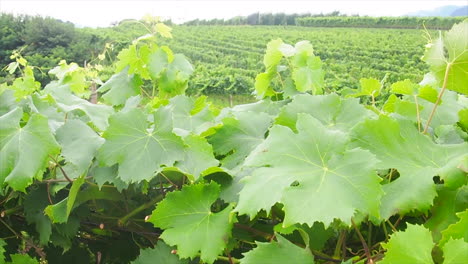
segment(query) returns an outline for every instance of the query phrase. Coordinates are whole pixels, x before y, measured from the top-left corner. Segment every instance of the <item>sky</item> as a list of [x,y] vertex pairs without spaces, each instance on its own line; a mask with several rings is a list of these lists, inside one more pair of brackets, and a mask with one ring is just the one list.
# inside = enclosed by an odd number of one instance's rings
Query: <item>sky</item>
[[431,10],[444,5],[455,5],[459,6],[466,5],[467,0],[434,0],[430,1],[418,0],[376,0],[372,1],[336,0],[323,1],[319,0],[286,1],[248,0],[233,1],[229,0],[206,1],[192,0],[147,0],[143,1],[139,0],[134,1],[124,0],[46,0],[0,0],[0,12],[18,14],[22,14],[48,16],[65,21],[69,21],[80,27],[105,27],[124,19],[139,19],[148,14],[161,17],[179,23],[195,19],[230,18],[236,16],[245,16],[257,12],[266,13],[270,12],[275,13],[281,12],[288,13],[327,13],[337,10],[343,13],[376,16],[398,16],[422,10]]

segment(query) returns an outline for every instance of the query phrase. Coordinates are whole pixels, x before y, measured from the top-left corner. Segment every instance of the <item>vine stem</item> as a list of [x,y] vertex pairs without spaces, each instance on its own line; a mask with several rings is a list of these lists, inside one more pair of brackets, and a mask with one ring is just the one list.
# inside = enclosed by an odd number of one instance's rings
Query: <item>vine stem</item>
[[435,114],[437,108],[446,89],[447,84],[448,80],[448,76],[450,69],[452,65],[451,63],[447,63],[446,69],[445,72],[443,85],[437,99],[431,112],[428,120],[424,129],[423,133],[426,134],[430,124]]
[[148,208],[152,206],[159,201],[163,199],[163,195],[158,195],[148,202],[143,204],[136,208],[126,215],[122,217],[118,220],[118,225],[120,226],[124,226],[129,219],[135,215]]
[[225,261],[229,263],[232,263],[236,264],[241,262],[237,259],[230,257],[221,256],[217,256],[217,259],[220,260]]
[[269,240],[274,236],[270,234],[253,228],[249,226],[237,223],[235,223],[234,226],[244,230],[248,231],[253,234],[260,236],[268,240]]
[[414,98],[416,106],[417,121],[418,127],[418,132],[421,132],[421,121],[419,107],[418,100],[416,95],[414,95]]
[[367,264],[374,264],[374,262],[372,259],[368,246],[361,233],[354,222],[353,218],[352,220],[351,218],[351,222],[363,246],[365,253],[365,254],[367,258]]
[[62,173],[64,177],[65,177],[68,182],[73,183],[73,182],[68,176],[62,167],[59,163],[53,156],[49,155],[53,160],[57,166],[58,166]]

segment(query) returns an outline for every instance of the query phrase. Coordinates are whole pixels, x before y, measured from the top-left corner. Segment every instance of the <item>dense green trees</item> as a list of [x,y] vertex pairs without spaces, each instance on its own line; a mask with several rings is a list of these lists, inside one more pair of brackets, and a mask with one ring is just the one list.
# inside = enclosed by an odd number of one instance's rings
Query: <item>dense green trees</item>
[[[95,32],[75,28],[74,24],[47,17],[15,16],[8,14],[0,14],[0,67],[4,67],[11,62],[10,56],[12,55],[14,50],[19,50],[22,56],[28,60],[30,64],[36,66],[35,69],[39,81],[45,82],[51,81],[46,73],[61,60],[74,61],[82,65],[88,60],[94,57],[102,50],[104,43]],[[3,70],[0,74],[0,80],[11,78]]]
[[373,17],[353,15],[349,16],[341,13],[337,11],[325,14],[317,14],[305,13],[301,14],[269,13],[254,13],[245,17],[239,16],[229,19],[194,20],[186,22],[185,25],[293,25],[319,27],[359,27],[382,28],[422,28],[424,26],[431,29],[447,29],[451,28],[453,24],[463,21],[464,17]]
[[354,16],[350,17],[342,16],[331,16],[329,17],[305,17],[296,19],[296,24],[300,26],[323,27],[358,27],[381,28],[422,28],[424,27],[432,29],[449,29],[456,23],[463,21],[465,17],[362,17]]

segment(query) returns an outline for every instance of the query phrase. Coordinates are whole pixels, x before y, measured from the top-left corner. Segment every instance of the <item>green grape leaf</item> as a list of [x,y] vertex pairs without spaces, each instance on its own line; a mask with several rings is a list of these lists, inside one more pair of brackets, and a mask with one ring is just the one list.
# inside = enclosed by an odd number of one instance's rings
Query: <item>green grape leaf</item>
[[47,244],[51,235],[52,231],[51,222],[48,217],[44,214],[44,210],[49,204],[46,186],[42,184],[39,188],[31,190],[26,196],[23,204],[26,220],[30,224],[35,224],[35,228],[39,235],[39,240],[42,246],[43,245]]
[[441,231],[445,230],[450,224],[453,224],[458,221],[458,216],[457,218],[456,213],[466,210],[468,207],[468,186],[465,185],[457,189],[453,190],[445,186],[439,186],[438,189],[437,196],[434,201],[434,205],[431,209],[431,216],[425,224],[425,226],[431,230],[433,234],[434,239],[437,243],[441,238]]
[[219,163],[213,155],[213,149],[211,145],[207,142],[205,138],[198,136],[194,135],[190,135],[184,138],[184,142],[186,145],[185,150],[185,154],[182,160],[176,163],[177,168],[183,172],[187,173],[190,180],[192,181],[196,181],[204,171],[212,167],[217,167]]
[[[458,112],[464,109],[468,108],[468,99],[464,96],[463,96],[451,91],[445,91],[445,92],[442,98],[442,104],[438,105],[437,110],[434,115],[431,123],[431,127],[435,129],[441,125],[451,125],[456,124],[459,119]],[[434,104],[426,101],[420,100],[418,105],[422,106],[420,113],[421,118],[423,121],[425,123],[430,115],[433,108]]]
[[147,45],[137,46],[137,42],[126,49],[121,50],[117,57],[119,59],[116,65],[116,71],[119,72],[123,70],[128,66],[128,74],[137,74],[143,79],[147,80],[151,78],[148,68],[149,63],[151,54],[152,54],[156,51],[158,47],[156,45],[152,46]]
[[462,239],[466,242],[468,242],[468,209],[464,211],[457,213],[456,214],[459,219],[456,223],[450,225],[448,228],[441,232],[442,234],[442,238],[440,242],[439,243],[440,246],[444,245],[449,239],[450,238],[457,239],[461,238]]
[[97,184],[100,190],[106,182],[112,184],[116,187],[118,191],[122,191],[122,190],[127,188],[129,184],[127,184],[117,177],[118,171],[118,167],[117,165],[110,167],[95,167],[92,171],[93,178]]
[[159,96],[163,98],[168,98],[177,95],[184,94],[188,86],[188,81],[190,76],[194,70],[192,66],[185,56],[181,54],[175,54],[172,62],[168,64],[166,69],[161,73],[158,80]]
[[24,72],[23,77],[17,78],[13,81],[12,85],[6,87],[14,91],[14,96],[18,102],[21,99],[25,98],[29,95],[40,89],[40,83],[35,80],[34,75],[32,68],[28,66],[24,68]]
[[165,199],[159,203],[148,221],[152,223],[157,227],[164,229],[161,237],[168,245],[177,246],[177,253],[182,258],[194,258],[200,253],[201,260],[209,263],[213,263],[226,246],[232,230],[233,220],[231,214],[232,206],[230,205],[218,213],[211,212],[211,205],[218,199],[220,188],[218,184],[213,182],[208,185],[200,184],[184,186],[181,191],[168,193]]
[[428,101],[432,103],[434,103],[437,101],[438,93],[434,88],[429,85],[426,85],[419,88],[418,98],[419,97]]
[[258,98],[264,98],[269,96],[273,96],[275,93],[271,85],[272,80],[275,75],[271,73],[265,72],[266,73],[261,73],[256,76],[255,81],[255,90]]
[[54,134],[57,129],[63,125],[66,118],[66,114],[60,112],[57,108],[53,99],[46,95],[41,97],[38,93],[33,93],[28,99],[28,105],[31,110],[31,112],[40,114],[47,117],[49,126]]
[[168,26],[162,23],[157,23],[155,26],[156,31],[162,36],[166,38],[172,38],[172,34],[171,33],[172,29]]
[[155,51],[155,52],[151,54],[149,61],[149,72],[151,76],[151,78],[155,79],[159,78],[161,73],[166,69],[168,65],[171,60],[167,50],[160,48]]
[[423,226],[408,224],[406,231],[399,231],[392,234],[388,242],[381,245],[387,251],[383,259],[383,260],[378,263],[385,264],[392,264],[396,263],[407,264],[413,263],[424,264],[428,264],[433,263],[431,252],[434,245],[430,231],[423,227]]
[[406,80],[396,82],[391,85],[391,90],[393,93],[406,95],[413,96],[417,96],[426,100],[430,102],[435,103],[437,99],[438,95],[438,94],[437,90],[436,90],[429,85],[422,86],[418,85],[407,79],[404,79]]
[[11,90],[9,90],[9,89],[2,92],[0,87],[0,116],[2,116],[7,113],[9,112],[17,106],[17,103],[15,98],[13,94],[15,93]]
[[418,85],[414,83],[408,79],[404,79],[406,80],[396,82],[391,85],[391,90],[393,93],[407,95],[417,95]]
[[11,263],[14,264],[18,263],[25,264],[40,264],[38,263],[40,262],[26,254],[11,254],[10,257],[12,261]]
[[340,98],[338,95],[334,94],[319,96],[305,95],[296,95],[291,102],[281,109],[281,111],[276,120],[276,124],[287,126],[296,132],[297,113],[305,113],[309,114],[331,129],[337,129],[344,132],[347,131],[366,118],[371,116],[373,114],[359,103],[358,99],[349,98],[345,99]]
[[2,239],[0,239],[0,263],[4,263],[5,259],[4,253],[7,251],[3,248],[8,244]]
[[443,248],[444,260],[443,264],[458,264],[465,263],[468,259],[468,243],[462,239],[457,239],[453,240],[450,238],[444,246]]
[[276,40],[271,40],[267,45],[266,53],[265,53],[264,57],[263,62],[267,71],[267,73],[271,69],[276,69],[277,66],[283,57],[283,55],[279,48],[283,43],[284,42],[280,39],[274,39]]
[[63,59],[59,64],[59,65],[49,71],[49,74],[52,74],[58,77],[60,84],[68,85],[70,88],[70,90],[80,97],[86,97],[90,95],[90,91],[86,90],[88,84],[86,80],[86,74],[84,69],[78,66],[78,64],[74,63],[67,64]]
[[[429,65],[437,80],[440,87],[444,85],[445,76],[447,79],[445,82],[446,88],[466,95],[468,94],[468,73],[468,21],[466,20],[458,24],[455,24],[452,29],[445,33],[444,37],[440,37],[426,46],[426,51],[423,58]],[[447,49],[448,57],[444,56]]]
[[460,110],[458,113],[459,120],[458,123],[459,123],[461,128],[465,131],[468,131],[468,108],[467,108]]
[[240,261],[241,264],[255,264],[259,263],[278,264],[290,263],[313,264],[314,262],[314,258],[310,251],[310,250],[301,248],[295,245],[280,235],[276,234],[277,242],[266,243],[258,242],[256,248],[244,254],[244,257]]
[[252,150],[264,140],[266,132],[272,123],[272,119],[268,114],[260,112],[234,112],[235,117],[227,117],[222,120],[223,124],[221,128],[217,129],[216,133],[208,138],[209,143],[212,144],[215,154],[221,156],[226,156],[220,161],[225,168],[231,169],[239,165]]
[[100,130],[105,130],[108,125],[108,119],[110,115],[114,113],[114,109],[110,106],[98,104],[93,104],[70,93],[69,92],[67,86],[59,85],[52,83],[47,85],[44,91],[50,95],[54,99],[56,103],[58,108],[62,111],[66,113],[71,113],[69,112],[77,113],[81,112],[85,114],[88,119]]
[[135,264],[149,264],[153,263],[170,264],[187,264],[188,260],[185,259],[181,260],[176,255],[171,253],[172,248],[167,245],[161,241],[159,241],[154,249],[149,248],[141,250],[140,254],[136,260],[130,263]]
[[204,132],[216,125],[215,120],[215,114],[212,112],[207,104],[202,104],[197,107],[201,108],[194,113],[192,113],[196,108],[196,101],[188,96],[180,95],[170,99],[170,103],[166,106],[159,108],[158,111],[166,111],[168,115],[172,115],[173,124],[174,128],[174,133],[182,137],[192,133],[196,135],[200,135]]
[[312,91],[313,94],[320,94],[324,93],[322,89],[324,85],[324,77],[325,73],[322,69],[322,63],[319,57],[308,57],[307,64],[301,67],[294,68],[292,75],[292,80],[293,80],[297,90],[300,92]]
[[361,78],[360,81],[360,90],[353,94],[348,95],[353,97],[366,96],[371,96],[375,98],[376,97],[380,95],[381,87],[382,89],[382,84],[378,80],[371,78],[369,79],[365,78]]
[[34,178],[41,178],[43,172],[47,167],[49,158],[58,154],[60,150],[60,147],[55,140],[48,126],[47,120],[44,116],[37,114],[32,114],[28,122],[24,127],[20,127],[20,120],[23,114],[21,109],[17,108],[0,117],[0,186],[6,183],[15,190],[25,192],[25,188],[31,184]]
[[81,187],[85,181],[85,177],[81,177],[76,180],[73,183],[69,193],[69,196],[64,199],[56,204],[47,206],[44,211],[47,216],[51,219],[53,223],[65,223],[68,221],[71,211],[83,203],[89,200],[97,200],[101,199],[117,201],[123,198],[116,190],[112,188],[108,189],[101,189],[101,190],[97,187],[90,187],[81,189]]
[[99,150],[98,155],[98,159],[102,166],[110,166],[119,163],[118,177],[127,183],[138,182],[145,180],[149,180],[154,177],[155,173],[161,171],[161,166],[166,166],[171,167],[176,160],[180,160],[183,154],[184,148],[182,140],[172,133],[172,126],[168,126],[164,124],[170,117],[163,117],[167,120],[160,120],[155,116],[155,129],[150,128],[147,123],[147,118],[144,112],[139,109],[133,109],[123,113],[118,113],[110,117],[109,121],[110,125],[103,135],[106,141]]
[[83,174],[90,166],[98,149],[104,142],[102,138],[88,126],[80,120],[67,120],[66,123],[56,131],[56,138],[62,149],[62,155],[68,163],[73,165],[73,166],[79,174]]
[[446,181],[450,183],[457,178],[458,172],[450,171],[458,166],[458,162],[466,156],[467,144],[447,145],[436,144],[428,137],[420,133],[412,122],[403,120],[398,121],[382,115],[378,120],[367,120],[355,127],[351,136],[356,146],[369,150],[376,155],[380,162],[377,168],[384,169],[397,169],[400,174],[399,178],[383,186],[385,194],[382,199],[381,216],[385,219],[396,213],[403,214],[415,210],[425,211],[429,209],[436,195],[435,186],[433,182],[433,177],[439,175]]
[[126,68],[118,73],[113,75],[109,80],[100,87],[97,91],[104,94],[102,97],[103,100],[113,105],[121,105],[125,104],[126,100],[131,97],[140,94],[140,87],[142,84],[142,82],[138,75],[128,75],[128,68]]
[[[311,226],[317,221],[322,222],[327,226],[335,219],[339,219],[350,225],[352,216],[358,211],[378,217],[379,201],[383,194],[380,184],[380,180],[374,170],[377,161],[370,152],[360,149],[347,150],[346,146],[349,140],[345,133],[335,130],[330,130],[313,117],[306,114],[298,114],[297,129],[297,134],[286,127],[277,125],[270,129],[268,138],[246,159],[245,166],[262,167],[255,170],[250,177],[245,179],[245,185],[239,196],[239,202],[235,210],[242,214],[248,214],[252,219],[260,209],[267,210],[277,202],[283,203],[285,212],[284,227],[297,223],[305,223]],[[333,206],[333,210],[326,210]]]

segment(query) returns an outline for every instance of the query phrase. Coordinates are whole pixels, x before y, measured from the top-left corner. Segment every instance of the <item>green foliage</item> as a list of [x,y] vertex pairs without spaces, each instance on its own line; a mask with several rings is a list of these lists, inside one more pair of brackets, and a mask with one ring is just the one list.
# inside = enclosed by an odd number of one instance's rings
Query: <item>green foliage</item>
[[136,260],[131,263],[134,264],[141,264],[154,263],[177,264],[184,264],[189,262],[185,260],[180,260],[176,255],[171,253],[173,249],[162,242],[158,242],[154,249],[149,248],[141,250],[139,256]]
[[415,225],[408,225],[407,229],[403,232],[402,231],[394,233],[390,238],[388,242],[381,245],[387,250],[384,259],[380,263],[384,264],[387,263],[411,263],[432,264],[433,262],[431,254],[433,244],[430,231],[421,226]]
[[228,206],[220,212],[214,213],[210,210],[211,205],[214,203],[219,195],[219,185],[212,183],[210,185],[198,184],[184,187],[180,192],[174,192],[167,195],[164,201],[158,204],[148,221],[152,222],[156,226],[165,230],[160,237],[170,245],[177,246],[179,256],[183,258],[194,258],[200,254],[201,260],[205,262],[212,263],[223,250],[227,244],[235,217],[231,217],[232,206]]
[[463,21],[464,17],[370,17],[366,16],[362,17],[356,16],[330,16],[328,17],[305,17],[296,19],[296,24],[300,26],[319,27],[350,27],[381,28],[420,28],[449,29],[455,24]]
[[296,263],[313,264],[314,260],[311,252],[306,249],[303,249],[293,244],[289,241],[280,235],[277,235],[278,242],[268,243],[257,243],[257,248],[245,254],[245,257],[241,260],[241,264],[269,263],[273,264],[290,263]]
[[[156,45],[160,36],[169,36],[170,31],[155,18],[146,17],[151,32],[135,41],[123,52],[114,75],[101,88],[89,68],[78,68],[73,64],[63,64],[54,70],[58,78],[39,90],[34,82],[25,82],[21,89],[4,84],[0,93],[0,263],[61,263],[65,262],[138,263],[158,262],[169,263],[324,263],[328,262],[357,263],[456,263],[466,259],[468,210],[467,205],[468,139],[464,118],[468,100],[460,90],[445,91],[438,81],[432,82],[427,77],[420,85],[409,81],[396,82],[385,90],[377,79],[363,79],[358,99],[338,95],[321,88],[322,69],[309,41],[287,46],[279,40],[270,43],[264,60],[266,84],[258,91],[263,99],[255,103],[216,110],[204,97],[195,99],[184,95],[191,67],[184,57],[173,54],[168,47]],[[458,50],[459,40],[448,33],[444,41],[449,57],[453,50]],[[28,69],[28,63],[19,56],[10,69]],[[88,94],[97,89],[103,100],[93,103],[86,100]],[[20,78],[34,78],[33,74],[24,71]],[[465,73],[453,70],[453,78]],[[465,26],[457,25],[452,33]],[[282,84],[274,78],[287,80]]]
[[[266,71],[257,75],[255,85],[256,94],[258,98],[264,98],[278,95],[280,89],[284,91],[284,97],[289,97],[299,92],[303,92],[312,91],[313,94],[322,94],[323,82],[324,74],[321,67],[322,65],[320,58],[314,56],[312,45],[307,41],[298,42],[294,47],[288,44],[283,43],[281,39],[269,41],[264,59],[264,64]],[[279,88],[275,89],[272,84],[272,81],[278,79],[281,84]],[[287,61],[287,65],[279,65],[283,58]],[[282,77],[281,74],[286,75],[291,77]]]
[[[466,85],[468,82],[468,38],[466,37],[468,34],[468,19],[466,19],[464,23],[454,25],[452,29],[445,33],[444,37],[441,36],[427,45],[425,54],[423,58],[430,66],[432,72],[436,78],[439,86],[467,95],[468,95],[468,86]],[[448,56],[445,55],[447,52]]]

